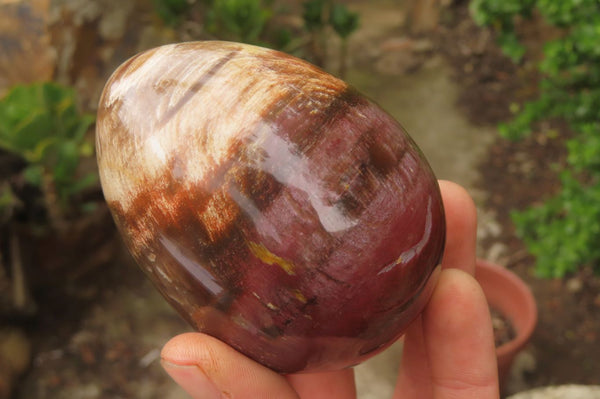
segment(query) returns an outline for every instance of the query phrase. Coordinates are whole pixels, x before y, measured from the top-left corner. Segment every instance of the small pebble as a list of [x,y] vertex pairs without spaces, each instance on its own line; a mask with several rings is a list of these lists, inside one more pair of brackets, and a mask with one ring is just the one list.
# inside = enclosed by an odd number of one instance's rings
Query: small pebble
[[567,280],[566,284],[566,288],[569,293],[576,293],[580,292],[583,288],[583,283],[580,278],[574,277]]

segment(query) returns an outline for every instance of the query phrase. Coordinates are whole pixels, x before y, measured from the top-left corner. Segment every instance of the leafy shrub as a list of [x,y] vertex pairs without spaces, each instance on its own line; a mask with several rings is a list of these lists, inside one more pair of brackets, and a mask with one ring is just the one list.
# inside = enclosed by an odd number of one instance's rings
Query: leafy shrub
[[[74,195],[97,181],[96,172],[82,177],[77,174],[81,157],[90,157],[93,153],[93,146],[86,138],[86,133],[94,121],[94,116],[87,114],[81,114],[76,107],[74,90],[52,83],[37,83],[37,84],[15,86],[0,102],[0,148],[18,155],[25,160],[26,166],[22,173],[27,182],[39,188],[43,194],[46,209],[50,219],[66,213],[73,204],[71,200]],[[7,201],[11,195],[6,187],[3,195]]]
[[470,4],[473,18],[479,24],[493,26],[498,32],[498,42],[506,55],[510,57],[513,61],[517,61],[521,59],[525,52],[524,48],[520,43],[514,31],[515,23],[515,17],[519,15],[529,17],[535,4],[536,0],[472,0]]
[[596,0],[508,0],[473,0],[470,4],[473,17],[479,24],[492,26],[497,30],[500,45],[510,57],[517,61],[524,55],[524,48],[519,44],[515,28],[515,18],[527,18],[536,10],[549,23],[564,30],[562,36],[545,44],[543,60],[539,62],[538,68],[543,77],[540,82],[538,98],[523,105],[513,120],[500,126],[501,135],[511,139],[518,139],[528,134],[537,121],[559,118],[567,122],[576,135],[567,142],[568,157],[566,169],[560,172],[561,190],[555,197],[549,199],[541,206],[513,213],[513,219],[521,236],[531,253],[537,257],[537,274],[547,277],[560,277],[588,263],[600,272],[600,40],[600,3]]

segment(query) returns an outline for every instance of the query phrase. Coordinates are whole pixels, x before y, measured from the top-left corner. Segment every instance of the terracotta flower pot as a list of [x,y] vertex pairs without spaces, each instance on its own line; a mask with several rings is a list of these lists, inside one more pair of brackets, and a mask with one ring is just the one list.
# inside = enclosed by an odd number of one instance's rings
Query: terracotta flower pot
[[535,300],[529,288],[517,275],[505,268],[487,261],[479,259],[476,265],[476,278],[483,290],[490,306],[499,312],[512,323],[516,335],[514,339],[496,348],[500,384],[501,388],[506,382],[511,366],[516,355],[528,343],[537,322],[537,308]]

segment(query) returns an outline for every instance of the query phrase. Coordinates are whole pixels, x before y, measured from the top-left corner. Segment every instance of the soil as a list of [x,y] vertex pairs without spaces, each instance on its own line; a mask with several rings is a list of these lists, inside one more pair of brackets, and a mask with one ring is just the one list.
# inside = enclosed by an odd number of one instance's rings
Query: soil
[[495,343],[496,349],[506,343],[510,342],[516,336],[514,328],[510,320],[507,318],[500,312],[493,308],[490,308],[490,312],[491,316],[494,333]]
[[[53,284],[38,283],[35,293],[38,318],[18,321],[33,341],[34,363],[17,394],[19,398],[106,397],[171,398],[157,381],[171,384],[158,365],[158,351],[165,339],[188,328],[160,298],[125,253],[109,262],[104,257],[114,253],[114,242],[108,240],[106,246],[93,252],[83,247],[62,265],[61,271],[50,269]],[[481,177],[476,186],[485,194],[482,207],[493,212],[501,228],[496,236],[486,238],[480,243],[486,254],[501,245],[502,250],[498,260],[523,278],[531,287],[539,307],[539,323],[527,351],[537,363],[524,368],[521,388],[567,383],[600,384],[600,287],[600,279],[587,268],[565,279],[539,279],[533,273],[534,261],[515,234],[509,212],[537,203],[558,190],[558,180],[549,164],[565,162],[564,144],[570,133],[557,123],[558,137],[550,139],[538,131],[520,142],[510,142],[498,137],[478,166]],[[457,106],[475,124],[488,128],[511,117],[510,103],[524,101],[535,96],[537,75],[528,61],[540,56],[533,50],[527,59],[518,67],[500,53],[490,32],[477,27],[468,16],[467,1],[456,1],[442,13],[440,28],[422,37],[433,44],[429,52],[442,56],[453,69],[453,77],[462,88]],[[93,59],[79,71],[80,79],[73,79],[84,93],[84,103],[91,103],[119,55],[130,54],[131,47],[142,46],[136,41],[162,35],[156,30],[131,38],[134,28],[122,37],[94,37],[94,43],[108,55],[107,47],[112,46],[113,60]],[[521,27],[531,48],[536,49],[548,33],[547,28],[538,23]],[[153,323],[141,325],[142,313],[153,311]],[[117,233],[109,222],[103,228],[108,237]],[[132,332],[145,330],[155,334],[141,339]],[[60,67],[56,74],[76,74],[75,69],[61,72]],[[110,310],[113,314],[109,317],[95,317]],[[104,26],[99,16],[92,24]],[[90,259],[94,262],[78,264],[82,259]],[[71,28],[77,34],[88,30]],[[416,61],[410,69],[419,68]]]

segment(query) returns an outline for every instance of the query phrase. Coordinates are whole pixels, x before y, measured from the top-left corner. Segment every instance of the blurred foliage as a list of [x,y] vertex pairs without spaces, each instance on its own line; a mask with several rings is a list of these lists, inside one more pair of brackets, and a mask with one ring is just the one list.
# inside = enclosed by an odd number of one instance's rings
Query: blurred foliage
[[[25,168],[20,172],[26,182],[38,188],[43,195],[44,206],[50,217],[65,214],[74,205],[72,200],[74,196],[97,181],[97,174],[93,172],[82,177],[77,173],[81,157],[89,157],[93,155],[93,144],[86,139],[86,133],[95,120],[92,115],[80,113],[76,107],[74,90],[54,83],[37,83],[35,84],[14,86],[0,102],[0,148],[17,155],[25,161]],[[8,212],[7,208],[16,204],[15,196],[9,185],[4,185],[0,192],[0,215]]]
[[316,31],[331,27],[336,34],[342,39],[346,38],[358,28],[359,18],[358,14],[349,10],[345,4],[339,3],[335,3],[330,0],[308,0],[303,2],[303,19],[305,27],[309,32]]
[[340,3],[332,5],[330,17],[330,23],[335,32],[344,40],[357,30],[359,23],[359,16],[356,12],[352,12],[343,4],[338,4]]
[[4,224],[11,220],[13,215],[16,210],[21,204],[18,198],[15,194],[8,182],[2,182],[0,185],[0,225]]
[[172,26],[178,25],[185,16],[191,7],[191,3],[187,0],[153,0],[154,9],[157,14],[167,25]]
[[153,0],[155,12],[167,26],[174,27],[201,16],[197,23],[202,26],[202,34],[194,39],[219,39],[259,45],[276,49],[305,58],[323,67],[327,52],[328,35],[332,33],[340,37],[340,61],[342,74],[344,70],[347,56],[347,42],[350,35],[355,32],[359,24],[359,15],[349,10],[346,5],[328,0],[305,0],[301,4],[303,26],[272,26],[272,22],[280,16],[286,16],[293,7],[276,6],[273,0],[204,0],[200,1],[180,0]]
[[309,59],[319,65],[322,65],[327,57],[327,43],[328,35],[332,30],[340,39],[340,67],[339,76],[344,77],[347,66],[347,54],[348,40],[349,36],[357,30],[359,25],[359,15],[349,10],[346,5],[339,3],[335,3],[331,0],[308,0],[303,2],[303,15],[304,27],[310,37],[310,41],[312,49]]
[[302,15],[305,27],[309,31],[314,31],[323,28],[325,24],[324,17],[324,12],[326,4],[326,0],[307,0],[302,3],[303,9],[303,13]]
[[518,42],[515,26],[516,18],[528,18],[536,11],[549,23],[563,30],[561,37],[545,42],[543,58],[537,65],[542,77],[539,87],[539,97],[519,108],[513,120],[500,126],[502,136],[515,140],[529,134],[536,123],[545,120],[560,119],[566,121],[575,134],[567,143],[568,156],[566,168],[560,171],[561,190],[556,196],[545,201],[543,205],[520,212],[514,212],[513,217],[519,234],[537,259],[537,273],[545,277],[560,277],[586,264],[591,265],[600,273],[600,2],[596,0],[509,0],[473,0],[470,4],[473,17],[479,24],[492,26],[499,31],[499,43],[511,58],[519,61],[524,54],[524,49]]
[[515,17],[519,16],[530,17],[537,0],[471,0],[470,7],[473,18],[478,25],[492,26],[498,31],[498,42],[505,53],[515,62],[519,61],[525,53],[525,49],[519,41],[514,30],[515,26]]
[[222,39],[253,44],[258,44],[268,22],[272,16],[272,11],[268,4],[260,0],[213,0],[212,5],[207,14],[207,22],[208,30]]

